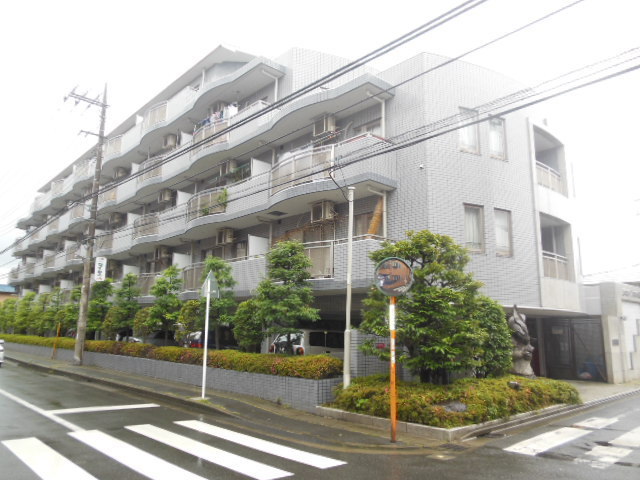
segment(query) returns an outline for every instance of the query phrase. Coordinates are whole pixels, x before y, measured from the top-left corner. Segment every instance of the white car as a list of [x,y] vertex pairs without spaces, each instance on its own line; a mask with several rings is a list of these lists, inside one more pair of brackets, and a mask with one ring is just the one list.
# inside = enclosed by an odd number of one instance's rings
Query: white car
[[4,339],[0,339],[0,366],[1,368],[3,361],[4,363]]
[[[301,329],[299,333],[289,334],[290,339],[294,355],[307,355],[330,354],[339,358],[344,358],[344,331],[322,330]],[[269,348],[269,353],[286,353],[287,347],[287,334],[280,334],[272,343]]]

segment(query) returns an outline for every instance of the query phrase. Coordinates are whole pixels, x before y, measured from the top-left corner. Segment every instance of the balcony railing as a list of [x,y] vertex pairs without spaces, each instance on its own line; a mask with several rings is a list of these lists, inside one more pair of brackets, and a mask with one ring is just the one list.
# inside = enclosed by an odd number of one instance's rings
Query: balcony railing
[[157,177],[162,175],[162,166],[161,162],[164,160],[165,156],[163,155],[154,157],[143,162],[140,166],[140,170],[145,172],[141,175],[137,177],[137,182],[141,183],[151,178]]
[[288,188],[301,184],[318,180],[329,178],[334,156],[334,145],[317,148],[309,148],[284,154],[280,161],[271,171],[271,178],[270,182],[271,190],[271,195]]
[[87,159],[80,163],[75,166],[74,173],[74,179],[79,180],[92,176],[95,164],[95,159]]
[[62,194],[64,190],[64,187],[65,179],[60,179],[53,182],[52,181],[51,188],[51,194],[53,198]]
[[160,104],[153,107],[145,113],[142,128],[145,132],[151,128],[167,120],[167,101]]
[[113,233],[111,232],[100,236],[96,238],[97,249],[99,250],[104,249],[112,249],[113,243]]
[[[86,208],[85,204],[77,204],[72,207],[70,214],[70,218],[71,220],[75,219],[82,218],[85,216],[85,212]],[[101,194],[101,198],[103,194]]]
[[309,270],[311,278],[329,278],[333,277],[333,269],[334,263],[333,261],[334,241],[323,241],[321,242],[313,242],[305,244],[305,254],[310,258],[312,265]]
[[138,276],[138,286],[140,289],[140,296],[149,296],[151,291],[151,287],[155,284],[156,279],[159,274],[155,273],[143,273]]
[[145,236],[158,234],[158,229],[159,221],[157,212],[151,214],[145,215],[138,218],[134,221],[133,239],[139,238]]
[[109,158],[120,154],[122,145],[122,135],[108,139],[105,149],[105,158]]
[[[206,123],[195,130],[192,139],[192,144],[195,145],[200,142],[227,128],[230,123],[226,120],[222,120],[211,123]],[[229,137],[228,133],[220,136],[194,148],[190,153],[192,157],[202,150],[217,144],[227,142]]]
[[213,214],[224,213],[226,210],[226,190],[223,188],[217,188],[201,192],[191,197],[187,204],[187,222],[197,218]]
[[564,256],[551,252],[543,251],[544,277],[553,278],[570,281],[573,281],[573,271],[568,258]]
[[557,192],[566,196],[567,192],[566,185],[561,174],[556,170],[541,162],[536,162],[537,178],[538,184]]
[[192,264],[184,268],[182,273],[183,287],[183,291],[196,291],[200,289],[202,285],[202,275],[204,268],[204,262]]
[[110,188],[110,189],[100,194],[99,195],[98,199],[98,203],[102,205],[106,203],[112,202],[116,202],[117,200],[117,188]]
[[44,259],[44,267],[45,269],[52,268],[55,266],[55,262],[56,254],[51,254],[44,256],[43,261]]
[[65,249],[65,262],[68,264],[78,260],[81,260],[81,257],[79,253],[80,247],[79,245],[74,245]]
[[51,220],[47,227],[47,232],[50,233],[57,232],[59,229],[59,218],[55,218],[54,220]]

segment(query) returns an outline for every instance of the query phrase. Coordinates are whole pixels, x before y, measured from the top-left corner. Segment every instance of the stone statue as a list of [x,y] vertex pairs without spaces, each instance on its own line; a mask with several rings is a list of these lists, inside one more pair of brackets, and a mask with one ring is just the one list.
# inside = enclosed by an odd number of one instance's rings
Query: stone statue
[[531,364],[534,348],[530,342],[530,338],[526,323],[526,316],[517,310],[517,305],[514,305],[512,314],[508,320],[508,324],[512,332],[513,353],[512,354],[513,363],[511,373],[531,378],[535,377]]

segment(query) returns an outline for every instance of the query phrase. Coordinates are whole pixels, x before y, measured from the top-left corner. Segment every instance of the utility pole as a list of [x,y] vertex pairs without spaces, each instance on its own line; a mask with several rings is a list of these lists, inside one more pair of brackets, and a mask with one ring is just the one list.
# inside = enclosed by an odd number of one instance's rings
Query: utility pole
[[91,263],[94,249],[98,194],[103,154],[107,101],[107,85],[105,84],[102,100],[98,96],[94,99],[75,93],[75,89],[64,99],[73,98],[76,104],[83,102],[100,107],[100,120],[99,133],[85,132],[90,134],[97,135],[98,139],[95,169],[91,193],[91,199],[88,231],[86,237],[86,249],[83,266],[83,279],[80,304],[73,363],[77,365],[82,365],[87,323],[91,274]]
[[343,377],[343,389],[349,387],[351,382],[351,315],[352,293],[352,285],[353,227],[353,204],[355,187],[351,186],[348,189],[348,205],[349,209],[348,226],[348,248],[347,253],[346,306],[345,310],[346,316],[344,342]]

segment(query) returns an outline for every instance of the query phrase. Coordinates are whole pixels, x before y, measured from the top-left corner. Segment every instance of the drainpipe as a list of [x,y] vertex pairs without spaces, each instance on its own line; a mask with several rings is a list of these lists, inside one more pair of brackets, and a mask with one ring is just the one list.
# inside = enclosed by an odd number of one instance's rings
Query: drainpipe
[[387,191],[378,191],[368,186],[368,191],[374,194],[378,195],[382,197],[383,207],[383,216],[382,220],[383,226],[382,236],[385,240],[387,237]]
[[275,83],[274,84],[274,103],[278,101],[278,92],[279,78],[269,73],[263,69],[262,68],[262,73],[266,76],[273,79]]
[[376,100],[380,103],[381,107],[381,136],[382,138],[386,138],[386,100],[378,98],[377,96],[368,91],[367,90],[367,94],[372,98]]

